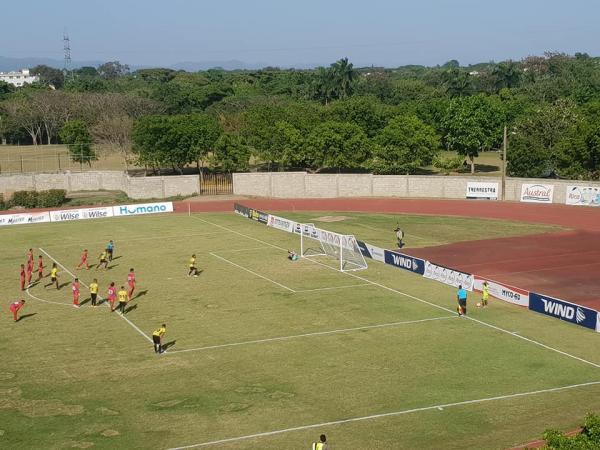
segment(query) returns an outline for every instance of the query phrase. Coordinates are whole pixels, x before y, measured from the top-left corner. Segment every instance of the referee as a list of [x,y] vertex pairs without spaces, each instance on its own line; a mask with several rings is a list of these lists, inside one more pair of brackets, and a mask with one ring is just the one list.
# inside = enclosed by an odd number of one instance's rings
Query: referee
[[462,285],[459,285],[457,293],[457,298],[458,304],[457,311],[459,316],[465,315],[466,317],[467,313],[467,290],[463,289]]
[[162,347],[162,337],[165,335],[166,331],[166,324],[162,324],[160,328],[156,329],[153,333],[152,337],[153,339],[154,349],[156,354],[162,354],[164,351]]

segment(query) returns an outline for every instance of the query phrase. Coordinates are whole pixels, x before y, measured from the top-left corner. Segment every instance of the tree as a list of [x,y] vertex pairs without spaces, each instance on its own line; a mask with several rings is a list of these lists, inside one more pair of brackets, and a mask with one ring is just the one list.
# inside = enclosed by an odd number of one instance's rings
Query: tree
[[97,160],[97,157],[92,147],[92,141],[86,125],[82,120],[73,120],[65,123],[60,132],[61,141],[66,144],[70,152],[72,161],[83,163],[87,163],[90,167],[92,161]]
[[514,61],[509,60],[496,65],[492,71],[496,92],[504,88],[514,88],[518,86],[520,82],[522,73],[518,65]]
[[251,152],[249,147],[245,144],[240,136],[225,133],[221,135],[214,145],[214,149],[210,159],[210,162],[213,167],[224,172],[247,171],[249,167],[249,163]]
[[25,130],[30,137],[34,145],[37,145],[38,141],[41,140],[42,121],[38,111],[32,105],[28,98],[24,96],[18,96],[4,103],[4,108],[10,117],[10,120],[19,127]]
[[384,127],[393,114],[392,108],[384,105],[374,97],[353,97],[332,103],[326,111],[326,115],[329,120],[339,122],[350,122],[359,125],[368,136],[371,137]]
[[348,58],[343,58],[331,65],[334,81],[336,87],[338,98],[344,99],[352,95],[356,78],[357,78],[357,73],[354,69],[352,63],[349,63]]
[[514,132],[511,137],[507,158],[507,169],[510,176],[537,177],[560,171],[560,161],[567,142],[574,143],[576,138],[581,134],[577,132],[581,120],[572,101],[559,101],[552,105],[548,105],[538,109],[529,114],[516,123]]
[[463,97],[471,94],[472,88],[470,77],[468,72],[456,68],[451,68],[442,73],[442,83],[446,90],[447,95],[454,97]]
[[375,145],[373,149],[373,156],[368,166],[376,173],[385,174],[412,174],[419,167],[431,164],[434,157],[440,148],[440,140],[433,128],[425,124],[415,116],[397,116],[389,121],[387,125],[375,138]]
[[442,123],[445,133],[445,143],[459,154],[468,158],[471,165],[471,173],[475,172],[474,158],[478,156],[480,151],[489,150],[499,143],[502,136],[502,129],[505,123],[505,113],[500,100],[496,97],[490,97],[480,94],[472,97],[456,98],[450,102]]
[[30,69],[30,73],[39,77],[41,83],[47,85],[52,86],[57,89],[60,89],[64,84],[64,76],[62,71],[45,65],[38,65]]
[[99,66],[97,70],[98,74],[103,78],[111,80],[118,78],[129,73],[130,69],[128,65],[122,64],[118,61],[109,61]]
[[304,146],[306,167],[312,170],[319,171],[325,169],[354,169],[362,167],[370,155],[370,142],[361,128],[355,124],[335,122],[324,122],[313,129],[306,139]]
[[10,94],[14,92],[15,90],[14,86],[11,84],[4,82],[5,81],[0,81],[0,101],[1,101],[8,98]]
[[77,76],[90,77],[96,77],[99,75],[98,71],[95,67],[89,66],[84,66],[79,68],[72,71],[73,75]]

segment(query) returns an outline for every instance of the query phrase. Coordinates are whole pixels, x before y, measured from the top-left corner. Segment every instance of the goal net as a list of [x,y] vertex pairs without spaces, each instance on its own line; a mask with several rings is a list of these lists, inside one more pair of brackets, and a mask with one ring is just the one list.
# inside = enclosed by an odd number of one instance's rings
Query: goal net
[[325,256],[335,258],[338,262],[338,267],[340,271],[353,271],[365,269],[368,267],[366,262],[357,244],[356,239],[353,235],[345,235],[321,229],[316,227],[312,224],[301,224],[299,229],[301,244],[301,257],[308,258],[316,256]]

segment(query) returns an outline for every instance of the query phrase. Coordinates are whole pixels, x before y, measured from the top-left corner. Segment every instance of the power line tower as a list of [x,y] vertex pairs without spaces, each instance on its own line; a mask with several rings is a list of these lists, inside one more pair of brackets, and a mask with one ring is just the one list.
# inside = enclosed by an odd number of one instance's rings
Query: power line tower
[[64,63],[63,72],[65,77],[70,70],[71,68],[70,38],[65,28],[63,35],[63,41],[64,59]]

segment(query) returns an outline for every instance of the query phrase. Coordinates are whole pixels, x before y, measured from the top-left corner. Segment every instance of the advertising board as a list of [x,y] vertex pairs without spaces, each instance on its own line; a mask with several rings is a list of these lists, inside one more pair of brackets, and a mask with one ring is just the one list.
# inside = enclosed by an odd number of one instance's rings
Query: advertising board
[[597,327],[598,315],[597,311],[559,299],[541,294],[531,292],[529,298],[529,309],[546,315],[570,322],[574,324],[595,330]]
[[396,267],[422,275],[425,273],[425,267],[427,262],[425,260],[408,255],[393,251],[385,250],[384,253],[384,262],[389,265],[392,265]]
[[468,182],[467,184],[466,199],[479,199],[498,200],[498,183],[482,182]]
[[474,278],[474,290],[481,292],[483,289],[483,282],[487,280],[490,295],[501,300],[521,306],[528,307],[529,303],[529,292],[525,290],[483,278],[475,275]]
[[584,186],[567,186],[566,199],[566,204],[568,205],[600,207],[600,187]]
[[523,184],[521,188],[521,195],[520,200],[521,202],[540,203],[552,203],[553,199],[553,194],[554,186],[545,184]]
[[384,254],[385,250],[362,241],[357,240],[356,242],[361,252],[364,257],[373,259],[381,262],[385,262],[385,256]]
[[438,265],[425,261],[425,270],[423,276],[455,287],[461,286],[468,291],[472,291],[474,283],[474,276],[463,272]]
[[267,226],[275,228],[284,231],[292,233],[294,232],[295,222],[278,216],[273,215],[269,215]]
[[159,202],[155,203],[145,203],[126,205],[113,206],[113,216],[130,216],[146,214],[153,214],[160,213],[173,212],[173,206],[172,202]]

